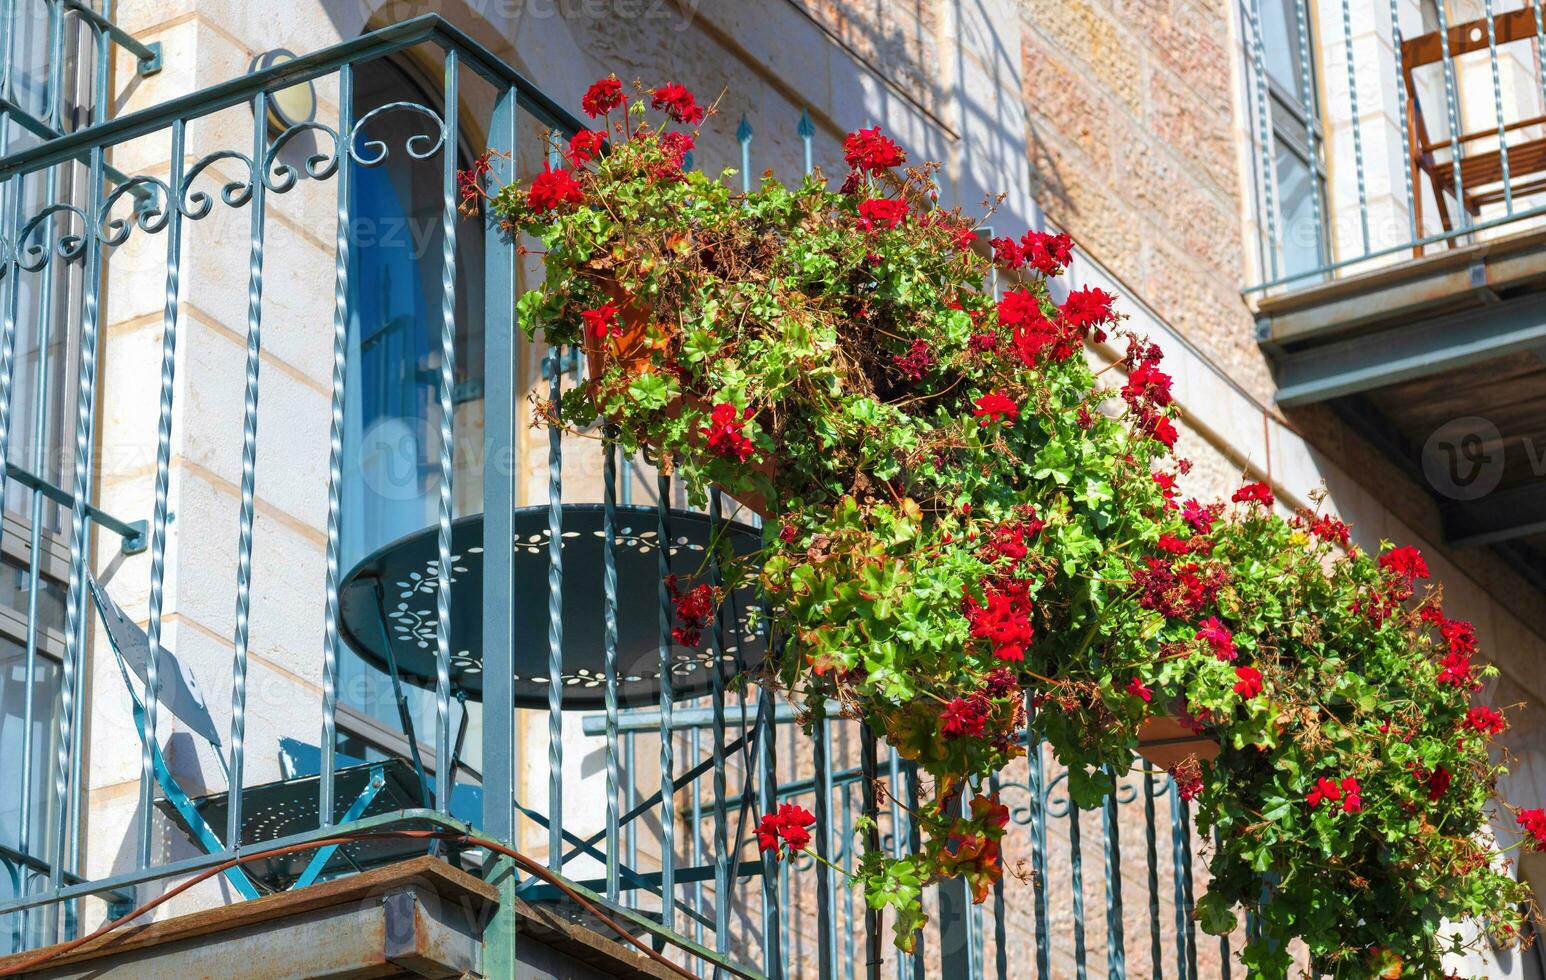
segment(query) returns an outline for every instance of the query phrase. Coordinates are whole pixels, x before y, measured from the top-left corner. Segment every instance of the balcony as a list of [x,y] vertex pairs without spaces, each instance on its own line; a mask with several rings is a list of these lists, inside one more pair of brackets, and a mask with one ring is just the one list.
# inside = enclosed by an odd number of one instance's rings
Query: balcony
[[1546,106],[1542,69],[1546,37],[1539,5],[1504,2],[1463,5],[1473,16],[1461,20],[1453,3],[1308,3],[1304,0],[1252,0],[1243,7],[1257,201],[1263,243],[1258,283],[1245,291],[1257,314],[1258,340],[1275,368],[1278,403],[1288,410],[1315,404],[1328,406],[1432,495],[1450,546],[1494,546],[1538,585],[1546,584],[1546,264]]
[[[606,441],[533,430],[529,397],[555,398],[582,381],[580,357],[520,338],[514,300],[541,268],[484,215],[457,213],[457,168],[490,149],[508,181],[540,171],[552,136],[582,125],[539,88],[440,18],[425,16],[113,117],[101,77],[84,126],[59,126],[62,89],[45,86],[43,128],[1,152],[0,450],[9,462],[0,548],[26,585],[0,604],[8,651],[0,679],[6,796],[0,853],[0,969],[126,966],[172,975],[197,969],[198,947],[219,943],[224,957],[258,956],[277,973],[329,972],[512,975],[517,969],[661,975],[660,957],[693,975],[873,977],[1083,974],[1213,976],[1241,936],[1199,943],[1193,918],[1195,837],[1189,807],[1168,779],[1135,768],[1097,816],[1070,805],[1063,771],[1038,742],[996,788],[1014,808],[1006,862],[1026,873],[974,907],[959,883],[930,890],[931,923],[913,955],[900,954],[836,869],[853,868],[858,821],[897,849],[918,833],[908,816],[919,778],[910,764],[839,716],[804,718],[756,686],[753,667],[768,643],[748,595],[693,648],[673,641],[662,573],[698,567],[711,532],[754,546],[760,529],[727,498],[693,511],[675,480]],[[754,819],[785,800],[813,809],[818,861],[779,864],[756,850]],[[86,63],[146,67],[124,40],[62,2],[50,3],[50,38],[81,25]],[[699,147],[704,159],[758,163],[756,135],[743,123],[735,145]],[[498,910],[456,923],[421,911],[462,902]],[[786,123],[811,161],[815,128],[793,112]]]

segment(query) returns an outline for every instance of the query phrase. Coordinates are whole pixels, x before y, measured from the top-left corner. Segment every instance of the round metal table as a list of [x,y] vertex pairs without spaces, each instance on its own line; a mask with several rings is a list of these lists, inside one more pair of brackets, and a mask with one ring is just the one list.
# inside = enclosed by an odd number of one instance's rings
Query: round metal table
[[[340,628],[342,639],[369,662],[390,673],[393,662],[404,681],[432,689],[435,685],[437,648],[438,529],[430,526],[378,549],[349,571],[340,589]],[[604,513],[602,504],[564,504],[562,515],[563,709],[593,710],[604,707],[605,690]],[[652,705],[660,701],[660,621],[658,516],[654,506],[615,507],[618,703],[625,708]],[[548,707],[549,544],[548,507],[543,504],[514,511],[514,703],[519,708]],[[726,679],[760,662],[767,647],[762,599],[750,584],[732,592],[722,610],[727,634],[724,650],[713,649],[713,626],[704,629],[699,645],[689,648],[669,640],[673,700],[708,694],[716,667]],[[451,640],[451,684],[474,701],[482,698],[483,517],[475,514],[452,523]],[[674,509],[669,516],[669,567],[686,588],[708,579],[709,518],[706,514]],[[744,524],[724,520],[720,529],[737,555],[752,555],[761,548],[761,531]]]

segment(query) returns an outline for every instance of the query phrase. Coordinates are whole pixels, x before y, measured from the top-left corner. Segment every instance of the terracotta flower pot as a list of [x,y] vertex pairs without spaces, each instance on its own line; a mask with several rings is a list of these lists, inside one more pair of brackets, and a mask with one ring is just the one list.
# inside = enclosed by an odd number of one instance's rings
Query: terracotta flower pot
[[[582,346],[586,358],[591,390],[594,396],[601,377],[613,363],[621,364],[624,375],[631,377],[649,368],[652,350],[661,345],[651,309],[626,293],[613,276],[599,273],[593,279],[619,311],[612,329],[606,337],[596,337],[587,332],[583,335]],[[675,419],[689,409],[708,415],[713,406],[696,394],[687,393],[680,396],[665,407],[664,412],[670,419]],[[760,494],[748,492],[736,497],[739,502],[766,520],[772,516],[771,509]],[[753,465],[753,469],[772,479],[777,472],[773,461],[765,459]]]
[[1215,739],[1184,724],[1178,715],[1148,717],[1139,729],[1139,754],[1155,767],[1167,770],[1193,756],[1200,760],[1210,761],[1218,756],[1221,748]]

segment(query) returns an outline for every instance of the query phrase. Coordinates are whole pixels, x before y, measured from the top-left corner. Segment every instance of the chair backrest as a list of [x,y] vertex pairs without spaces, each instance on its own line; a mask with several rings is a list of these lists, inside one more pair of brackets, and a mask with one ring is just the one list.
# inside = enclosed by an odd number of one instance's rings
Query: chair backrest
[[[1526,7],[1496,14],[1493,19],[1493,32],[1496,46],[1537,37],[1537,23],[1533,7]],[[1441,62],[1444,57],[1444,40],[1439,31],[1402,40],[1402,67],[1409,80],[1413,69]],[[1449,55],[1453,59],[1474,51],[1487,49],[1489,45],[1486,17],[1453,26],[1447,30]]]
[[[216,751],[217,757],[222,755],[220,734],[210,714],[196,679],[189,669],[163,645],[158,656],[158,689],[154,694],[160,703],[191,730],[207,740]],[[111,643],[117,654],[143,683],[147,683],[150,648],[148,635],[128,616],[93,578],[88,575],[88,583]]]

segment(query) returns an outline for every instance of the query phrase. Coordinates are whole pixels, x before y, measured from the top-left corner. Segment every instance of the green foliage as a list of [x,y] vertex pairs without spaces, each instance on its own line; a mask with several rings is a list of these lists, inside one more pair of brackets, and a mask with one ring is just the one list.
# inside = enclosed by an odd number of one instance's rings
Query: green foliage
[[[1397,963],[1431,976],[1456,922],[1473,919],[1506,936],[1526,893],[1507,873],[1486,829],[1496,766],[1467,712],[1475,678],[1468,626],[1445,617],[1408,550],[1362,553],[1335,519],[1305,510],[1285,520],[1261,484],[1213,506],[1174,499],[1173,411],[1157,348],[1123,332],[1106,295],[1087,289],[1055,304],[1045,282],[1067,259],[1053,235],[995,244],[1011,289],[1001,300],[989,287],[994,264],[976,250],[961,215],[932,208],[931,170],[864,170],[835,192],[816,173],[794,188],[769,180],[746,196],[699,172],[683,172],[671,141],[632,112],[609,154],[575,171],[584,203],[543,211],[507,187],[489,203],[510,225],[544,243],[546,281],[518,304],[523,330],[601,357],[602,371],[549,415],[555,425],[607,417],[626,448],[649,443],[701,499],[711,485],[767,508],[759,575],[787,644],[757,679],[810,706],[834,698],[934,779],[915,817],[925,834],[919,854],[865,853],[857,872],[872,907],[893,909],[899,945],[911,944],[925,884],[960,874],[981,897],[1002,872],[998,849],[1008,812],[983,796],[962,816],[961,795],[1022,755],[1027,722],[1053,746],[1077,805],[1097,806],[1130,764],[1146,719],[1179,716],[1219,742],[1218,759],[1172,773],[1198,801],[1198,830],[1221,841],[1208,859],[1213,882],[1196,910],[1204,931],[1229,932],[1243,907],[1254,911],[1260,932],[1243,954],[1255,975],[1284,976],[1290,939],[1330,964]],[[1109,331],[1127,340],[1124,377],[1093,370],[1084,345]],[[587,332],[587,315],[609,321],[605,337]],[[891,227],[874,201],[901,212]]]

